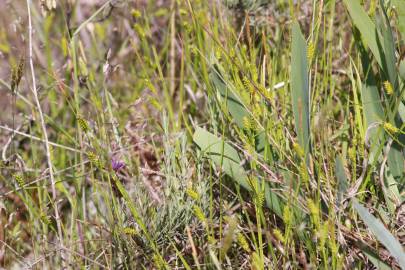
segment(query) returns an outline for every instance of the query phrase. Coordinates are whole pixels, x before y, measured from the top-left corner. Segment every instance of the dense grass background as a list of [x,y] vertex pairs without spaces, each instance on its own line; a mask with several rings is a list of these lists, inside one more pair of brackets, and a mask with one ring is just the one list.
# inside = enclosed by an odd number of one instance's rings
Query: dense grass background
[[226,0],[158,0],[142,1],[108,0],[20,1],[0,1],[0,87],[2,112],[0,118],[1,165],[0,184],[0,266],[6,269],[343,269],[405,269],[405,172],[404,168],[405,122],[404,92],[405,72],[405,1],[316,0],[312,1]]

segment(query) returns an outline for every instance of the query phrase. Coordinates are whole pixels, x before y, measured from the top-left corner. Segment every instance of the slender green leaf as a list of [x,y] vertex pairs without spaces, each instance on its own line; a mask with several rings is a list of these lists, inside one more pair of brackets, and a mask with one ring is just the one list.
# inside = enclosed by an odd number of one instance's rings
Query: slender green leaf
[[365,207],[358,203],[355,198],[353,201],[353,208],[357,211],[361,218],[380,242],[384,245],[391,254],[397,261],[402,269],[405,269],[405,253],[402,246],[398,241],[384,226],[381,222],[368,212],[368,211]]

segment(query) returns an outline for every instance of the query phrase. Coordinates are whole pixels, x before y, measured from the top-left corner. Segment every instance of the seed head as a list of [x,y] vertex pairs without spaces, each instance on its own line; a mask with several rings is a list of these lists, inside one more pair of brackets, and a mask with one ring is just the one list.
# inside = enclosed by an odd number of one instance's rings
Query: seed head
[[199,220],[204,223],[206,220],[206,219],[205,215],[203,211],[199,206],[195,205],[193,206],[194,214],[198,219]]
[[94,164],[96,167],[101,168],[102,166],[101,162],[98,157],[94,152],[90,151],[88,153],[87,151],[87,156],[90,162]]
[[125,227],[123,228],[122,229],[122,233],[127,235],[131,235],[132,236],[137,234],[137,233],[136,229],[135,229],[131,227]]
[[198,201],[199,199],[199,194],[191,188],[188,188],[186,191],[187,195],[193,199],[193,200]]
[[307,57],[309,62],[311,62],[314,56],[315,52],[315,46],[313,42],[311,41],[310,41],[307,48]]
[[389,81],[385,81],[383,84],[386,91],[388,95],[393,95],[394,93],[393,87],[391,83]]
[[276,238],[282,243],[286,242],[285,241],[285,238],[283,234],[280,230],[276,228],[276,229],[273,230],[273,233]]
[[24,177],[20,174],[15,173],[14,175],[13,173],[13,177],[17,183],[19,187],[23,187],[25,184]]
[[77,121],[81,129],[86,133],[88,132],[90,128],[89,129],[89,125],[88,123],[85,119],[80,116],[78,116],[77,119]]
[[388,132],[392,134],[395,134],[400,132],[400,130],[396,127],[390,123],[389,122],[385,122],[384,125],[384,129]]
[[242,232],[241,234],[240,231],[237,235],[237,241],[240,247],[246,251],[246,252],[250,252],[250,249],[249,244]]

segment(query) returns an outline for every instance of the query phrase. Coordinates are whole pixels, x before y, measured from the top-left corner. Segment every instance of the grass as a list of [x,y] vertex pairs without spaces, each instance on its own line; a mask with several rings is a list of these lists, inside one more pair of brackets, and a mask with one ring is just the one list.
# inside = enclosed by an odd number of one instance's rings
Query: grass
[[32,268],[103,269],[354,269],[404,269],[405,179],[404,169],[405,119],[404,95],[405,69],[404,3],[400,1],[283,1],[249,0],[199,1],[59,1],[32,2],[28,0],[1,4],[0,51],[0,88],[4,112],[0,117],[0,141],[2,146],[0,184],[0,266],[6,269]]

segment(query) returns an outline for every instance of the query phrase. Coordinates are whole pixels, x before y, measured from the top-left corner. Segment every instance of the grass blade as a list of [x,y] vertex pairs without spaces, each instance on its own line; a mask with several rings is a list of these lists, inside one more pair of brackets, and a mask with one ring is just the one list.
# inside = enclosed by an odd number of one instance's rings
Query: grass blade
[[353,208],[357,211],[361,218],[380,242],[386,247],[391,254],[397,261],[402,269],[405,269],[405,253],[402,246],[394,236],[385,228],[383,224],[372,215],[368,211],[365,207],[360,204],[354,198],[353,203]]

